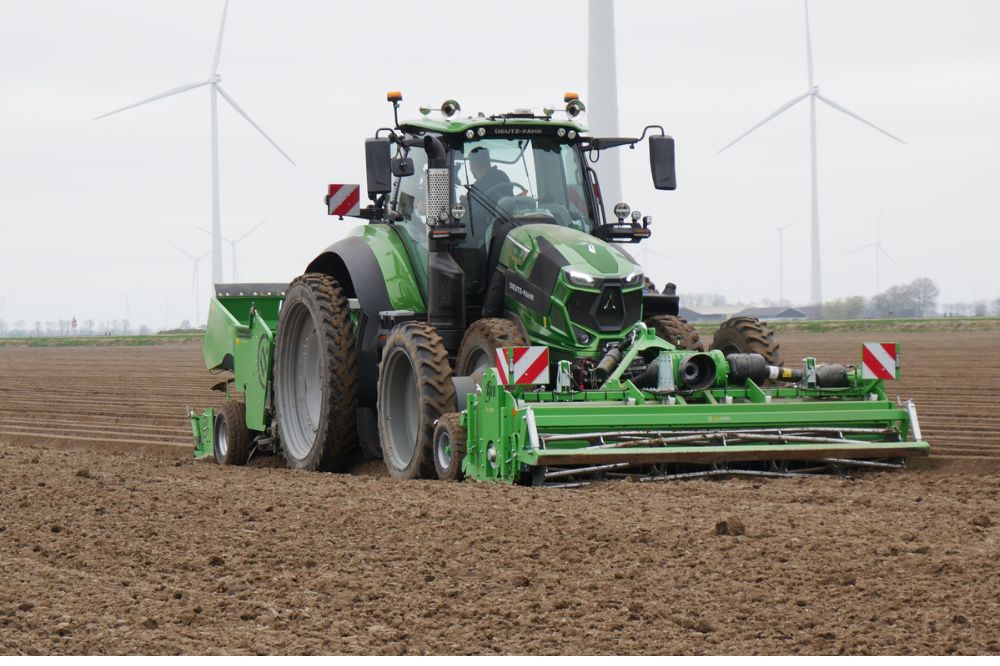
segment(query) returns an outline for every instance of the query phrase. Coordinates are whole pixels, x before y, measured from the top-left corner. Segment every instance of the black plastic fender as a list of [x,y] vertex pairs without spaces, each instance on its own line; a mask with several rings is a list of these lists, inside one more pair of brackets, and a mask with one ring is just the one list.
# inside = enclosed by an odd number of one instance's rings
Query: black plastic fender
[[307,266],[306,272],[316,272],[328,274],[337,279],[349,298],[358,299],[362,314],[357,340],[359,383],[359,405],[363,407],[374,407],[377,401],[379,313],[393,309],[380,267],[370,246],[361,238],[352,236],[343,239],[330,246]]

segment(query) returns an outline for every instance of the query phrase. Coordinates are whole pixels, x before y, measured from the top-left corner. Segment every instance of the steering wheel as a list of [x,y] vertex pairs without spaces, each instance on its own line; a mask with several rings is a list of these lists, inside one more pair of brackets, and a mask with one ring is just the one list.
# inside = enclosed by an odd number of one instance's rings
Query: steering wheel
[[529,190],[521,184],[516,182],[502,182],[504,183],[499,183],[487,189],[484,193],[496,202],[500,197],[493,197],[493,191],[503,187],[508,187],[512,188],[517,187],[522,191],[517,196],[526,196]]

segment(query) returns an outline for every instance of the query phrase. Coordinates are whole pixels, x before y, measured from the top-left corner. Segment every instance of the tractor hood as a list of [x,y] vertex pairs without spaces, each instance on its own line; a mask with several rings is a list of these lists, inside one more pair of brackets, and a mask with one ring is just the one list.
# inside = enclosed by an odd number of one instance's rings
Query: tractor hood
[[[560,272],[564,270],[583,281],[587,276],[599,280],[614,278],[626,279],[631,276],[637,285],[642,283],[641,268],[625,253],[612,245],[581,231],[552,224],[529,224],[515,228],[508,234],[501,256],[501,263],[525,275],[530,275],[536,285],[544,289],[552,289]],[[581,282],[577,286],[588,286]]]
[[643,278],[640,267],[623,251],[586,233],[554,224],[525,224],[511,230],[506,237],[501,254],[501,264],[507,268],[504,292],[507,310],[518,317],[533,344],[542,344],[576,357],[593,357],[605,342],[619,340],[641,320]]

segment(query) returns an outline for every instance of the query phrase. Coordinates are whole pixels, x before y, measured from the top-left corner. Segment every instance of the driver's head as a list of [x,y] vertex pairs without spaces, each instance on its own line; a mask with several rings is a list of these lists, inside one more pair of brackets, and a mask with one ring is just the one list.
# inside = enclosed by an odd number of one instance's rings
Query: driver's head
[[470,152],[469,159],[470,171],[477,180],[483,176],[492,166],[489,152],[487,148],[483,147],[477,147]]

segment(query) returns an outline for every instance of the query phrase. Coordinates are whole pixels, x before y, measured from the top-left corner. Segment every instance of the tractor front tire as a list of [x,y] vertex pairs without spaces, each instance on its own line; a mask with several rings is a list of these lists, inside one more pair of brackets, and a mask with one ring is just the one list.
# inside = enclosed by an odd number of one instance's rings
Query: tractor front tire
[[501,348],[526,345],[527,341],[519,326],[510,320],[499,318],[483,318],[474,322],[465,332],[456,357],[455,372],[456,376],[470,376],[477,372],[495,366],[496,349]]
[[697,329],[684,318],[670,315],[656,315],[645,320],[645,325],[655,331],[657,336],[682,349],[703,352],[704,348]]
[[461,415],[457,413],[450,413],[440,417],[434,432],[434,462],[438,478],[447,481],[459,481],[463,480],[462,462],[466,454],[467,446],[467,433],[461,424]]
[[354,334],[349,317],[349,307],[343,291],[336,279],[325,274],[309,273],[295,279],[288,288],[281,309],[274,356],[274,401],[281,448],[289,468],[325,471],[343,471],[357,455],[359,445],[356,415],[358,403],[358,373]]
[[783,362],[780,350],[780,346],[773,333],[765,323],[754,317],[735,317],[724,321],[715,334],[710,349],[722,351],[725,356],[734,353],[756,353],[761,354],[769,365],[782,366]]
[[214,437],[213,447],[215,459],[218,465],[243,466],[249,461],[250,433],[246,425],[245,404],[230,400],[225,402],[223,406],[216,414],[214,426]]
[[442,339],[433,326],[425,322],[409,321],[397,325],[390,331],[383,351],[378,383],[378,423],[384,462],[391,477],[399,479],[433,478],[435,474],[433,439],[435,425],[442,416],[455,411],[455,396],[447,350]]

